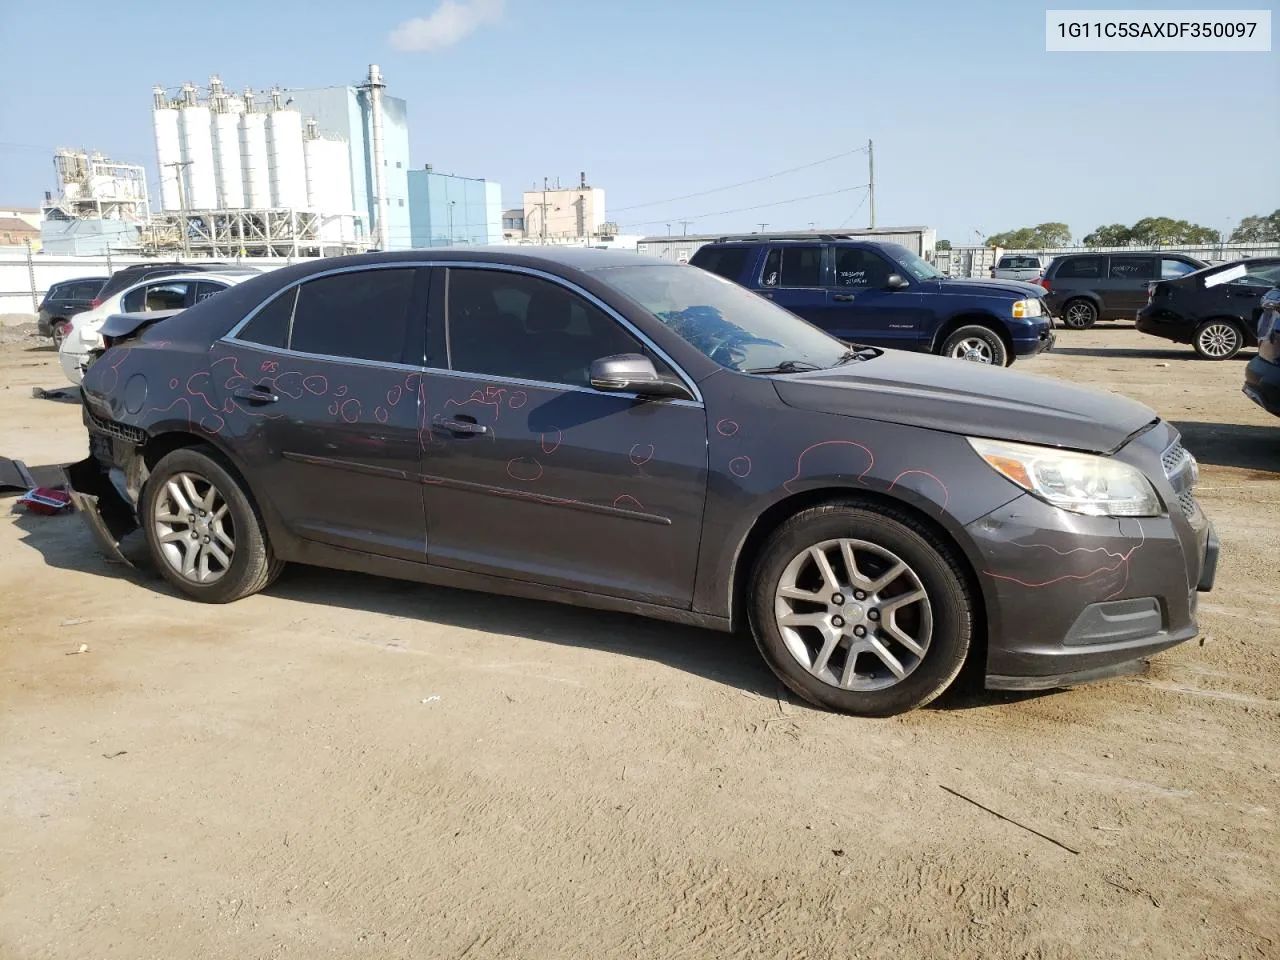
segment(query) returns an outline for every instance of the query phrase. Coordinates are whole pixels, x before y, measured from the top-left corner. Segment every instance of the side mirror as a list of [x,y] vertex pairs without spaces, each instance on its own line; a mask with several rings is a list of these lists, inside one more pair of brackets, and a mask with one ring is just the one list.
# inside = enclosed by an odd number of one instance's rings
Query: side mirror
[[885,287],[890,290],[898,290],[906,288],[909,285],[907,281],[901,274],[893,273],[887,277]]
[[640,354],[621,354],[597,359],[589,367],[589,379],[592,387],[600,391],[633,393],[643,396],[691,399],[687,388],[678,381],[660,376],[649,358]]

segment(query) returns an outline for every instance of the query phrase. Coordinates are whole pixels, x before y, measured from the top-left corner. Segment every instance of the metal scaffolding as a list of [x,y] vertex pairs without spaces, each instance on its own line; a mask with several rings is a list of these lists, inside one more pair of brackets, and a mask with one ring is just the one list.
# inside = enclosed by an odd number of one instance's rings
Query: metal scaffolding
[[317,212],[282,208],[250,208],[240,209],[167,212],[154,217],[151,222],[143,227],[142,248],[146,254],[172,254],[180,252],[194,256],[227,257],[279,257],[288,258],[337,255],[364,252],[371,245],[365,240],[327,239],[325,226],[341,218],[327,217]]

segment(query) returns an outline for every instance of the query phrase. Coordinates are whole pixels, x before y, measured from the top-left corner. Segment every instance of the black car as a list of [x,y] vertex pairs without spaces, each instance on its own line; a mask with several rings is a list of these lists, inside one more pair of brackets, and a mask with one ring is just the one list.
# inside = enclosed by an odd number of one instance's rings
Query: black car
[[1061,255],[1055,258],[1037,282],[1046,291],[1045,298],[1054,316],[1061,317],[1065,326],[1075,329],[1091,328],[1098,320],[1130,319],[1146,304],[1148,283],[1163,279],[1174,279],[1205,267],[1205,261],[1179,253],[1089,253]]
[[1225,360],[1236,356],[1242,348],[1257,346],[1262,295],[1280,283],[1280,258],[1252,258],[1202,270],[1173,281],[1162,281],[1152,285],[1148,302],[1137,317],[1137,328],[1142,332],[1176,342],[1191,344],[1201,359]]
[[1258,329],[1258,354],[1251,359],[1246,369],[1243,393],[1261,407],[1274,415],[1280,416],[1280,286],[1267,292],[1261,299],[1261,316]]
[[117,293],[146,279],[180,273],[214,271],[219,272],[260,272],[257,268],[240,264],[209,260],[196,260],[186,263],[175,261],[158,261],[131,265],[113,272],[98,294],[91,306],[96,307]]
[[65,335],[72,317],[91,308],[101,289],[108,279],[104,276],[94,277],[82,277],[55,283],[49,288],[38,309],[37,329],[39,336],[52,338],[60,345]]
[[689,263],[741,284],[846,342],[925,352],[999,366],[1010,365],[1017,356],[1032,356],[1052,347],[1054,340],[1051,319],[1036,285],[1010,280],[952,279],[900,244],[850,239],[836,235],[792,239],[773,234],[767,238],[729,238],[699,247]]
[[1193,494],[1197,468],[1175,429],[1144,405],[1099,390],[952,360],[844,344],[765,299],[701,269],[622,253],[573,248],[479,248],[376,253],[298,264],[261,275],[161,320],[154,314],[113,315],[102,327],[107,350],[87,371],[82,388],[91,455],[65,471],[80,513],[109,552],[140,526],[152,562],[180,593],[216,604],[264,590],[289,561],[614,610],[726,630],[749,627],[770,667],[799,695],[829,708],[880,715],[924,704],[948,687],[971,655],[991,688],[1043,689],[1133,670],[1139,659],[1196,635],[1195,592],[1212,587],[1218,543]]

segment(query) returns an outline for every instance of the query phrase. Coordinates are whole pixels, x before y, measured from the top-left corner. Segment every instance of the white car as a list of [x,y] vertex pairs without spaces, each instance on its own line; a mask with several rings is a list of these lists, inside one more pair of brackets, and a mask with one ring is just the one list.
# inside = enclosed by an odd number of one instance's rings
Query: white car
[[142,281],[110,297],[97,307],[73,316],[59,350],[59,361],[65,375],[72,384],[80,384],[93,352],[102,348],[100,330],[107,317],[117,313],[183,309],[232,286],[259,275],[258,270],[222,273],[212,272],[167,275]]

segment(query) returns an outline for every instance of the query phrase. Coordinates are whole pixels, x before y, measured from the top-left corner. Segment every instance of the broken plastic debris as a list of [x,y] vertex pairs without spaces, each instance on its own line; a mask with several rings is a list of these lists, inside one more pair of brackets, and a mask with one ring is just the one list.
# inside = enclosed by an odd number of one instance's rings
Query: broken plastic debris
[[441,701],[439,700],[443,699],[438,695],[433,695],[428,697],[421,700],[421,703],[424,704]]

